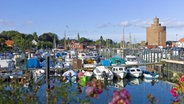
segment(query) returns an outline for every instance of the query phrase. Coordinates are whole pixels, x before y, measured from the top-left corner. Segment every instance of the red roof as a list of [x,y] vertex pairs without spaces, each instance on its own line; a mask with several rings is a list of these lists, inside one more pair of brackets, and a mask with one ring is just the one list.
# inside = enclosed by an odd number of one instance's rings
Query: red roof
[[12,47],[14,43],[12,40],[6,40],[5,43],[6,45]]
[[184,42],[184,38],[182,38],[178,41],[180,42]]

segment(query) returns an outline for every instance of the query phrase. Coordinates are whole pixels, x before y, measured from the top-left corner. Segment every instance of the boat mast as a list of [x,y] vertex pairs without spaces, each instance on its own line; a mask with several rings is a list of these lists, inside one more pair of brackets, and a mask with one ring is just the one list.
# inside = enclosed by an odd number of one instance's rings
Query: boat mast
[[123,28],[123,48],[125,48],[125,41],[124,30],[124,26]]
[[66,31],[64,34],[64,49],[66,50],[67,49],[66,46]]

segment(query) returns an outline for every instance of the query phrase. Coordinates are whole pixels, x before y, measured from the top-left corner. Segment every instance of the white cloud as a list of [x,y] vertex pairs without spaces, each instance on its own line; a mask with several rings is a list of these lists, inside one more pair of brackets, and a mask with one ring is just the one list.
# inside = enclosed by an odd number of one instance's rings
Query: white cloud
[[99,28],[107,28],[112,25],[109,23],[104,23],[106,24],[101,24],[96,27]]
[[160,21],[160,22],[162,25],[167,27],[168,28],[184,28],[184,21],[179,21],[173,18],[166,18]]
[[[145,27],[151,26],[151,25],[153,22],[153,18],[151,19],[145,19],[147,20],[139,19],[130,20],[128,21],[129,20],[122,21],[118,23],[111,24],[109,23],[104,24],[97,26],[100,28],[105,28],[113,26],[118,27],[129,27],[133,26],[143,28],[147,28]],[[184,28],[184,21],[180,21],[176,19],[172,18],[162,18],[160,19],[159,20],[159,21],[162,26],[166,26],[168,28]]]
[[14,26],[16,23],[13,21],[8,20],[0,19],[0,25],[2,25],[4,27]]

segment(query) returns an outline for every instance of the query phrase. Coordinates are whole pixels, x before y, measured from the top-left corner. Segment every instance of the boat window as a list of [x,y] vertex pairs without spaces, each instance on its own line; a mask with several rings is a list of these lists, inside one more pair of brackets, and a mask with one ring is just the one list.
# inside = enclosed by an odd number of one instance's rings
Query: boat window
[[131,72],[135,72],[135,70],[130,70]]
[[123,70],[123,68],[119,68],[119,70]]
[[137,69],[137,71],[140,71],[140,69]]

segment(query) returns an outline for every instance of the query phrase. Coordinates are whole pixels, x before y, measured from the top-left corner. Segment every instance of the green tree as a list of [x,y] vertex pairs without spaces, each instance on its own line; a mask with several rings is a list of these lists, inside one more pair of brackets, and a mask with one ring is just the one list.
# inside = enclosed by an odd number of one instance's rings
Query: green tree
[[35,33],[34,31],[33,36],[36,41],[38,41],[38,36],[36,32]]

